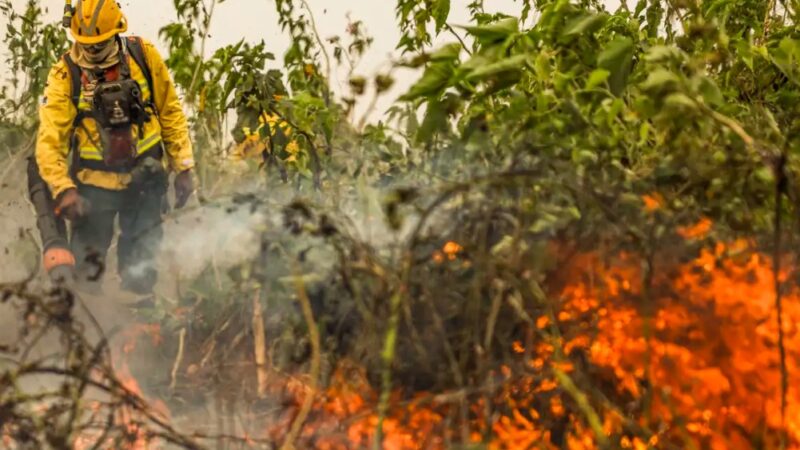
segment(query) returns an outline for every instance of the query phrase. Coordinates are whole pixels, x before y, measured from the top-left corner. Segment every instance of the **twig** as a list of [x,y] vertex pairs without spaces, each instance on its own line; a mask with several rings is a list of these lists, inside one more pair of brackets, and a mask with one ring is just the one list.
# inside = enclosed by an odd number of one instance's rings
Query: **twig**
[[172,368],[171,375],[171,381],[169,387],[171,391],[175,390],[177,382],[177,375],[183,360],[185,347],[186,328],[184,327],[179,330],[179,339],[177,355]]
[[773,269],[773,276],[775,296],[775,304],[777,315],[778,339],[778,345],[780,361],[780,373],[781,377],[780,400],[781,427],[780,438],[780,448],[785,450],[787,443],[786,412],[787,406],[788,378],[783,327],[782,286],[780,277],[782,250],[782,202],[786,184],[786,179],[784,169],[785,157],[782,157],[776,167],[775,182],[774,228]]
[[325,59],[327,80],[330,81],[331,77],[331,66],[329,54],[325,48],[317,27],[314,15],[311,9],[306,0],[301,0],[303,5],[308,12],[309,16],[309,20],[315,37],[320,47],[320,51],[322,52]]
[[307,294],[304,282],[299,273],[299,268],[296,268],[296,273],[294,279],[295,288],[298,300],[301,306],[304,318],[309,331],[312,349],[309,391],[304,401],[298,414],[293,422],[289,432],[280,450],[295,450],[294,444],[300,434],[303,425],[312,407],[317,390],[321,364],[321,347],[319,331],[313,313],[310,300]]
[[217,0],[212,0],[211,5],[206,16],[204,23],[204,29],[202,37],[199,57],[187,92],[188,96],[186,97],[193,99],[194,97],[193,91],[197,81],[205,56],[205,51],[206,43],[211,22]]
[[254,338],[254,347],[257,377],[257,393],[260,399],[266,394],[268,378],[267,363],[267,350],[265,331],[262,308],[260,299],[261,295],[261,286],[256,288],[252,301],[253,313],[252,323]]
[[401,280],[395,292],[390,299],[390,314],[381,357],[383,365],[381,377],[382,383],[378,406],[378,419],[373,446],[374,450],[382,449],[383,429],[383,424],[388,413],[392,382],[392,367],[395,355],[400,315],[400,311],[407,289],[413,258],[411,251],[407,250],[404,259]]
[[461,36],[455,31],[451,25],[447,24],[445,24],[445,28],[452,34],[456,37],[459,42],[464,50],[466,51],[468,55],[472,56],[472,52],[466,44]]
[[609,448],[608,440],[603,429],[603,424],[594,408],[592,406],[586,394],[576,386],[572,378],[560,369],[553,368],[553,373],[560,384],[575,402],[588,421],[598,443],[600,448]]
[[774,0],[769,0],[765,13],[763,24],[763,28],[761,37],[759,41],[762,43],[767,39],[769,33],[769,29],[771,24],[771,16],[776,5]]

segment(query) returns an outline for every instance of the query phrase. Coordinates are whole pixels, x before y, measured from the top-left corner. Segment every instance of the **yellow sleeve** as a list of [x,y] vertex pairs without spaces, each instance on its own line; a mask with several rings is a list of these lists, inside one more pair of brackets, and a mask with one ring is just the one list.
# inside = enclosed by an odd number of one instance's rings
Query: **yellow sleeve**
[[74,118],[77,112],[70,99],[71,82],[65,63],[61,60],[53,66],[49,73],[43,99],[39,109],[39,126],[35,151],[36,160],[42,177],[48,185],[55,199],[65,190],[75,187],[75,183],[70,176],[68,163],[69,147],[69,138]]
[[180,172],[193,168],[195,164],[193,154],[192,144],[189,133],[188,124],[179,99],[172,79],[162,57],[152,43],[143,39],[142,41],[144,54],[152,77],[154,93],[153,94],[154,102],[159,114],[162,136],[170,167],[173,171]]

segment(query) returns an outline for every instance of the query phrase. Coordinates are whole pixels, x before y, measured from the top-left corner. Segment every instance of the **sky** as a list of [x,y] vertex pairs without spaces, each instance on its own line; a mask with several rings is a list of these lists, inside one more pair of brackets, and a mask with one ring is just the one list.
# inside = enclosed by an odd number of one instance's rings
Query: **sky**
[[[349,16],[352,20],[361,20],[366,26],[367,34],[374,38],[374,43],[357,68],[356,74],[370,78],[380,70],[385,69],[392,56],[400,35],[394,15],[395,0],[307,0],[322,38],[338,35],[344,38]],[[208,56],[218,48],[235,43],[242,39],[251,42],[265,41],[269,51],[277,55],[273,67],[279,68],[282,55],[289,45],[289,37],[277,24],[274,0],[226,0],[216,6],[206,50]],[[120,0],[120,4],[129,21],[129,34],[139,35],[156,42],[162,51],[166,48],[158,37],[158,29],[177,18],[171,0]],[[407,89],[420,74],[413,71],[403,70],[394,74],[397,81],[394,87],[379,102],[375,112],[370,118],[375,119],[392,104],[393,100]],[[520,0],[485,0],[487,12],[502,12],[518,16],[521,6]],[[451,0],[451,12],[448,22],[453,25],[466,24],[469,18],[467,7],[470,0]],[[47,16],[54,21],[60,19],[64,0],[42,0],[42,4],[48,9]],[[347,90],[346,70],[342,69],[332,80],[334,91],[341,94]],[[356,111],[357,118],[364,112],[367,101],[362,99]],[[456,40],[451,36],[446,34],[438,38],[438,44]],[[12,0],[12,4],[20,8],[25,4],[26,0]],[[4,64],[0,61],[0,73],[7,77]],[[616,3],[616,0],[607,0],[607,4]],[[0,27],[4,28],[5,24],[0,18]]]

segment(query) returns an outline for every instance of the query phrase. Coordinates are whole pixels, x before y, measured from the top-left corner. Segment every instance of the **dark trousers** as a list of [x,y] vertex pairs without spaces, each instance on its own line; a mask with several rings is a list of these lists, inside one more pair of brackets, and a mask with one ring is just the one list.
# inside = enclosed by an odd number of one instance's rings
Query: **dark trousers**
[[121,191],[108,190],[92,186],[83,185],[78,188],[79,194],[90,203],[89,213],[72,224],[71,239],[71,246],[76,258],[79,282],[89,289],[97,289],[104,273],[106,256],[114,234],[114,219],[119,218],[120,233],[117,250],[119,274],[122,280],[122,289],[144,295],[151,294],[158,278],[154,260],[163,236],[162,224],[162,203],[164,199],[164,193],[157,190],[141,190],[129,189]]

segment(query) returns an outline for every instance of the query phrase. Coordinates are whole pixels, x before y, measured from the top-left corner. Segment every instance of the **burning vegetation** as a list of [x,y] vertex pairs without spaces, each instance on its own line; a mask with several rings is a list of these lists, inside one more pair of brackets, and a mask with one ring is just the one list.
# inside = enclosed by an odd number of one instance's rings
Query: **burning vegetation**
[[[231,303],[231,320],[243,325],[201,327],[202,301],[191,297],[194,307],[173,310],[182,326],[164,330],[162,321],[139,320],[125,327],[107,348],[106,340],[91,346],[72,316],[69,292],[54,292],[40,300],[22,287],[5,287],[7,301],[27,303],[25,341],[33,345],[46,324],[57,324],[62,341],[68,337],[71,365],[19,360],[1,390],[4,446],[15,449],[36,442],[58,448],[99,449],[219,448],[295,448],[346,449],[373,448],[377,438],[385,449],[441,449],[462,445],[482,445],[490,449],[701,448],[726,449],[797,447],[800,443],[800,395],[792,382],[800,354],[800,299],[794,289],[784,288],[782,303],[783,337],[778,334],[773,261],[745,240],[698,247],[693,256],[666,253],[652,261],[649,276],[641,257],[625,250],[610,254],[547,243],[545,252],[554,260],[543,279],[521,266],[516,279],[479,287],[488,300],[474,331],[479,339],[461,347],[465,305],[447,305],[473,288],[468,281],[448,297],[436,284],[477,277],[474,242],[449,240],[414,258],[419,266],[409,274],[406,300],[416,321],[391,324],[391,310],[384,310],[386,327],[397,326],[392,383],[387,395],[382,362],[363,357],[366,345],[336,328],[353,327],[352,334],[369,332],[362,322],[331,323],[342,311],[331,309],[328,295],[313,286],[325,286],[327,292],[346,292],[342,272],[320,283],[297,276],[290,290],[299,304],[297,312],[271,311],[285,320],[307,320],[290,326],[247,327]],[[370,267],[369,280],[351,274],[350,287],[371,285],[377,300],[386,294],[375,280],[388,276],[367,254],[338,270]],[[23,397],[17,392],[26,376],[65,376],[52,392]],[[675,237],[690,245],[706,238],[714,226],[708,220],[677,230]],[[787,259],[777,281],[787,285],[794,264]],[[778,341],[782,338],[787,367],[781,369]],[[292,350],[280,349],[286,334],[294,336]],[[251,304],[268,316],[270,301]],[[253,353],[264,352],[265,367],[258,365]],[[310,324],[322,334],[304,338]],[[19,355],[22,349],[3,348],[6,353]],[[264,288],[248,291],[260,297]],[[431,304],[418,301],[433,295]],[[167,355],[154,363],[154,354]],[[309,224],[321,217],[308,215]]]
[[[178,20],[160,29],[167,61],[190,120],[202,193],[189,210],[168,215],[159,295],[153,300],[123,307],[112,294],[102,300],[114,312],[99,314],[78,291],[41,285],[38,266],[23,280],[7,281],[0,266],[0,449],[220,449],[625,449],[800,450],[800,298],[796,242],[800,215],[800,103],[798,99],[800,40],[797,4],[734,0],[624,2],[612,13],[596,1],[520,1],[518,11],[495,14],[479,0],[468,2],[469,26],[448,26],[449,0],[397,0],[400,57],[371,78],[356,73],[372,41],[361,21],[350,22],[344,37],[320,38],[305,1],[275,0],[279,23],[294,44],[275,71],[267,44],[238,43],[203,55],[217,0],[174,0]],[[0,89],[0,141],[12,150],[0,178],[0,198],[22,198],[17,171],[35,137],[37,108],[48,69],[69,46],[62,29],[44,23],[40,1],[30,0],[20,13],[11,2],[0,6],[9,23],[5,39],[15,89]],[[420,68],[419,77],[379,122],[370,119],[379,98],[392,90],[394,69]],[[17,244],[29,242],[33,219],[23,204],[2,217],[22,218],[20,226],[0,231]],[[347,73],[349,92],[334,94],[329,83],[336,71]],[[365,118],[354,117],[360,101],[371,94]],[[453,36],[454,42],[432,49],[433,36]]]

